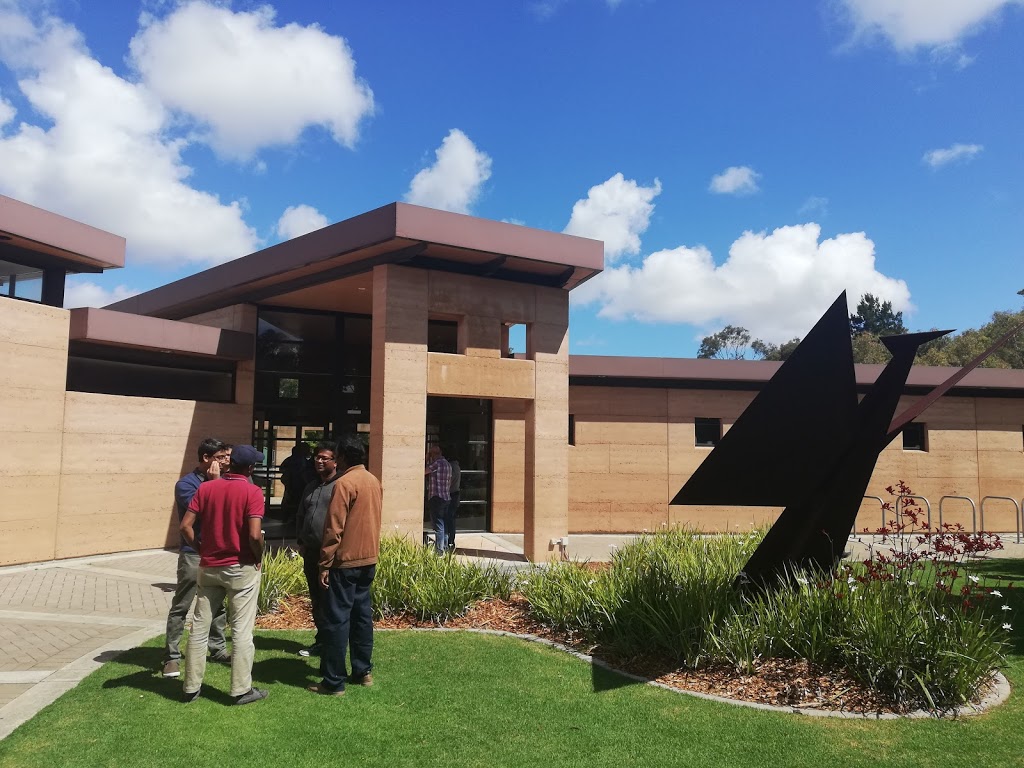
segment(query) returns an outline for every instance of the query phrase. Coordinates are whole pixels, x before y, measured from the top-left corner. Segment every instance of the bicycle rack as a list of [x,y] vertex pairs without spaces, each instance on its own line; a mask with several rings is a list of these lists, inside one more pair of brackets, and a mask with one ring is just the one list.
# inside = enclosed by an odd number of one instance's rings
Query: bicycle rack
[[[969,502],[972,510],[972,533],[978,533],[977,520],[977,509],[975,503],[970,497],[953,495],[941,496],[939,507],[939,526],[942,530],[943,522],[943,505],[946,500],[950,499],[963,500]],[[982,529],[984,529],[984,515],[983,511],[984,505],[984,499],[982,502]]]
[[1003,496],[984,496],[981,501],[981,514],[982,528],[984,531],[984,514],[985,502],[989,500],[1003,500],[1011,502],[1014,506],[1015,511],[1014,520],[1016,531],[1016,542],[1021,544],[1022,532],[1021,511],[1024,504],[1024,500],[1022,500],[1022,504],[1018,504],[1014,498]]
[[901,520],[901,504],[903,500],[916,499],[922,501],[926,509],[928,529],[931,530],[932,524],[932,513],[930,503],[926,497],[918,495],[909,494],[907,495],[902,495],[897,497],[896,502],[896,511],[897,519]]
[[[881,523],[880,528],[885,528],[886,523],[885,514],[885,502],[880,496],[864,495],[863,499],[872,499],[879,502],[881,513]],[[851,538],[857,534],[855,530],[851,534]]]

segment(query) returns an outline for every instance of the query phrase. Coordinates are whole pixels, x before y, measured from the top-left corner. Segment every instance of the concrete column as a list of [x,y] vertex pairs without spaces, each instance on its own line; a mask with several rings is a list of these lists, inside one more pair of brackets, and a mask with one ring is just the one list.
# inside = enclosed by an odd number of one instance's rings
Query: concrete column
[[391,265],[375,266],[373,274],[370,471],[381,479],[383,490],[383,511],[382,522],[384,533],[408,534],[417,542],[422,535],[427,374],[428,272]]
[[537,289],[536,320],[527,327],[527,357],[535,362],[535,399],[527,406],[525,429],[524,537],[524,552],[530,560],[546,560],[559,555],[559,548],[551,546],[550,541],[568,536],[568,293],[557,289]]

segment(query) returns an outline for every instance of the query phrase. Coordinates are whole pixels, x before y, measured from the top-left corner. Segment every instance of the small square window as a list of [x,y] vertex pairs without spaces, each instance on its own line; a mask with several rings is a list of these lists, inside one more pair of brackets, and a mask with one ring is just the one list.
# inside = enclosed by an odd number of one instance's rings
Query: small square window
[[927,451],[926,434],[925,423],[912,422],[904,427],[903,432],[903,450]]
[[299,380],[296,378],[278,378],[278,395],[279,399],[297,399],[299,396]]
[[720,442],[722,434],[721,418],[705,418],[697,417],[695,420],[695,446],[702,447],[714,447]]

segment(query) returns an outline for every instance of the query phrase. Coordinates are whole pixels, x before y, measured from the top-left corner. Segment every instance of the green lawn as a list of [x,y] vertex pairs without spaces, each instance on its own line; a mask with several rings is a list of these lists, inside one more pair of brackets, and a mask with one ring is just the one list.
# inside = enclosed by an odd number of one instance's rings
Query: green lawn
[[[989,714],[959,721],[854,721],[791,716],[710,702],[638,684],[542,646],[508,638],[458,633],[378,632],[374,688],[351,688],[343,698],[318,697],[303,690],[315,677],[315,664],[294,654],[310,638],[308,633],[260,632],[254,676],[272,690],[269,700],[240,708],[227,707],[228,668],[210,664],[203,699],[187,706],[177,700],[181,684],[155,676],[162,648],[154,641],[103,667],[0,744],[0,766],[179,766],[268,765],[504,766],[747,765],[800,766],[842,765],[949,766],[952,755],[969,756],[972,767],[1024,765],[1019,732],[1024,714],[1021,695]],[[1024,684],[1024,660],[1018,654],[1008,672],[1013,684]]]
[[[310,632],[258,632],[254,679],[271,690],[270,699],[240,708],[228,707],[229,670],[222,665],[209,664],[203,698],[191,705],[179,703],[181,684],[158,677],[162,648],[159,638],[103,667],[0,744],[0,767],[189,766],[273,765],[494,766],[608,766],[657,765],[732,766],[944,766],[963,762],[974,768],[1024,766],[1021,732],[1024,718],[1024,590],[1003,590],[1014,642],[1006,674],[1015,690],[1009,702],[985,715],[955,720],[862,721],[803,717],[714,703],[636,683],[540,645],[509,638],[460,633],[378,632],[374,688],[352,688],[341,698],[318,697],[303,689],[316,679],[316,660],[298,658],[296,651],[311,640]],[[993,560],[976,569],[992,583],[1024,582],[1024,560]]]

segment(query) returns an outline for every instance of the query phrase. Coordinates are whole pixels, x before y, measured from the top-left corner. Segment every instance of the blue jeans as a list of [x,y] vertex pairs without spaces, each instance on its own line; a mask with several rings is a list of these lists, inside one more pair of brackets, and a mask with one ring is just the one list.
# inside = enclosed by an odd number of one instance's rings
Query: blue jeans
[[445,523],[449,501],[437,496],[433,496],[428,499],[428,510],[435,536],[435,548],[438,553],[442,553],[446,550],[447,543]]
[[455,550],[456,524],[456,520],[461,494],[459,491],[453,491],[444,516],[444,529],[446,537],[446,548],[450,550]]
[[328,585],[323,602],[322,615],[324,623],[319,632],[323,638],[320,669],[323,688],[333,691],[343,690],[348,676],[346,666],[346,650],[350,655],[353,680],[360,678],[372,671],[373,630],[370,588],[375,575],[375,564],[352,568],[330,568]]

